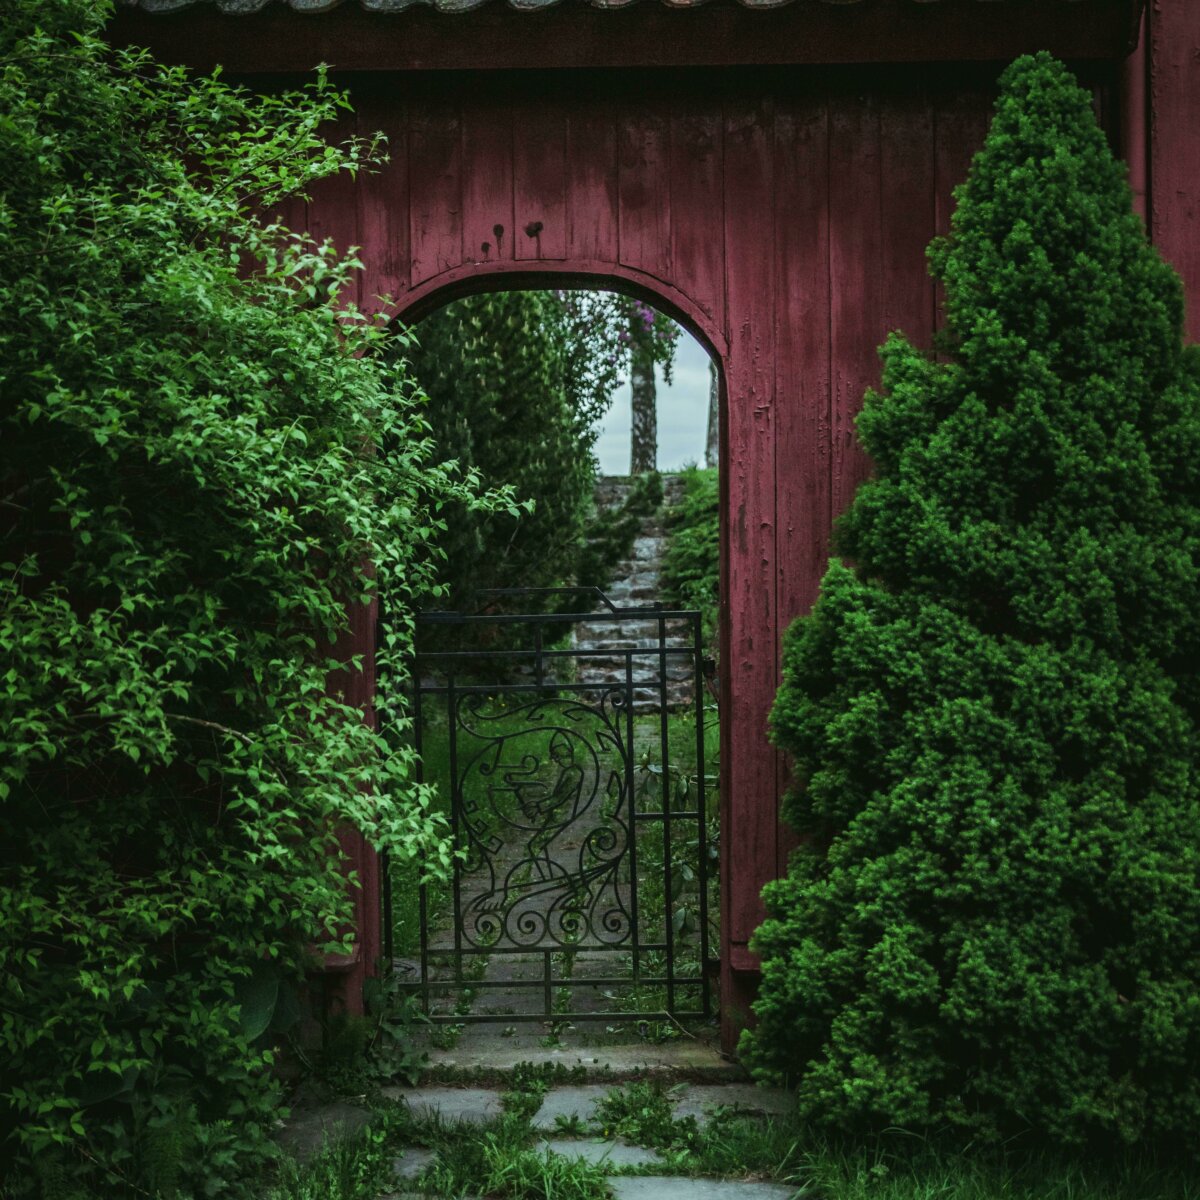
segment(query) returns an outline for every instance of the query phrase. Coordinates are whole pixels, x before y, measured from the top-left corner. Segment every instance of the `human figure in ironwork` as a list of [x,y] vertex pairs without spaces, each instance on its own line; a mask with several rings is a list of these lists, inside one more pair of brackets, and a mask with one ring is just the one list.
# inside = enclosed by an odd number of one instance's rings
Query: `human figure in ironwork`
[[539,780],[519,780],[512,771],[505,774],[505,782],[514,788],[523,816],[537,827],[527,844],[530,858],[541,880],[549,880],[555,874],[549,848],[555,836],[578,812],[584,783],[584,771],[575,761],[575,754],[569,735],[557,730],[551,738],[549,749],[550,758],[558,767],[558,775],[552,787]]
[[[630,834],[621,817],[624,775],[606,761],[614,755],[624,758],[619,732],[602,710],[555,698],[493,716],[476,711],[459,728],[487,748],[467,761],[460,784],[462,833],[466,835],[468,854],[461,876],[486,874],[486,886],[463,904],[463,934],[476,945],[537,945],[544,937],[566,946],[590,939],[613,945],[628,936],[629,918],[617,877]],[[546,737],[540,754],[528,752],[527,734],[540,723]],[[518,853],[514,859],[505,848],[505,826],[515,834],[507,846]],[[493,719],[501,726],[497,735],[488,735],[487,726]],[[523,727],[516,722],[519,713],[527,718]]]

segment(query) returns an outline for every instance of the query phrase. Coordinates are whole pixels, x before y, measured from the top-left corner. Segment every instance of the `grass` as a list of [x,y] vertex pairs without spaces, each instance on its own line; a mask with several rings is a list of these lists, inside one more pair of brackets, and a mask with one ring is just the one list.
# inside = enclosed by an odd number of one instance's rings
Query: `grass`
[[508,1200],[606,1200],[610,1193],[605,1172],[601,1167],[583,1160],[561,1156],[526,1146],[525,1128],[503,1119],[493,1128],[481,1132],[477,1127],[449,1129],[454,1144],[418,1182],[423,1190],[446,1197],[473,1196],[499,1197]]
[[396,1154],[395,1143],[403,1116],[394,1109],[379,1111],[367,1127],[348,1134],[339,1134],[303,1165],[290,1158],[283,1160],[277,1180],[266,1194],[266,1200],[372,1200],[392,1189],[394,1178],[392,1164]]
[[1196,1200],[1200,1195],[1200,1177],[1193,1164],[1161,1161],[1144,1152],[1110,1153],[1091,1156],[1071,1155],[1046,1149],[1018,1149],[961,1151],[914,1139],[882,1138],[868,1144],[827,1141],[809,1142],[799,1153],[796,1177],[802,1178],[817,1195],[833,1200]]
[[437,1160],[416,1183],[421,1190],[441,1196],[487,1195],[509,1200],[604,1200],[610,1194],[604,1170],[591,1163],[550,1153],[534,1146],[538,1136],[531,1123],[552,1083],[574,1077],[559,1064],[522,1063],[508,1075],[509,1089],[502,1094],[503,1115],[484,1125],[442,1121],[438,1116],[416,1120],[406,1115],[408,1137],[438,1154]]
[[1073,1153],[1050,1147],[1018,1144],[965,1147],[948,1140],[918,1137],[894,1130],[874,1136],[836,1138],[805,1127],[796,1119],[766,1119],[732,1110],[717,1110],[701,1132],[692,1117],[674,1118],[670,1091],[659,1084],[637,1081],[610,1092],[597,1108],[597,1128],[607,1136],[619,1136],[660,1151],[667,1160],[662,1165],[638,1169],[641,1173],[771,1180],[795,1185],[815,1200],[1200,1200],[1200,1166],[1194,1158],[1159,1157],[1145,1151],[1112,1149]]
[[[765,1119],[730,1110],[717,1110],[701,1133],[694,1118],[674,1119],[671,1092],[662,1085],[636,1081],[608,1093],[590,1129],[573,1122],[570,1133],[620,1137],[658,1149],[666,1161],[654,1167],[627,1168],[621,1173],[773,1180],[800,1188],[810,1200],[1200,1200],[1200,1169],[1194,1159],[1158,1157],[1146,1152],[1106,1150],[1072,1154],[1044,1146],[968,1147],[893,1130],[869,1138],[829,1137],[787,1118]],[[285,1164],[265,1200],[371,1200],[396,1188],[391,1165],[404,1148],[419,1145],[435,1151],[438,1159],[407,1189],[443,1197],[478,1195],[504,1200],[607,1200],[606,1170],[581,1160],[545,1153],[531,1124],[545,1091],[568,1075],[525,1063],[509,1075],[503,1115],[482,1125],[413,1117],[403,1105],[380,1101],[370,1126],[332,1142],[305,1165]]]
[[605,1200],[609,1195],[605,1172],[594,1164],[548,1153],[534,1146],[539,1136],[530,1124],[551,1084],[578,1079],[578,1074],[556,1063],[522,1063],[506,1076],[510,1088],[502,1095],[504,1114],[489,1123],[447,1122],[436,1116],[415,1118],[405,1105],[377,1099],[372,1120],[365,1128],[335,1137],[304,1165],[289,1159],[281,1163],[277,1178],[265,1194],[267,1200],[373,1200],[398,1188],[393,1165],[397,1156],[415,1144],[436,1151],[437,1159],[417,1180],[400,1188],[445,1197],[484,1195],[501,1200]]
[[693,1147],[699,1139],[698,1123],[694,1117],[675,1119],[673,1115],[674,1099],[671,1090],[664,1088],[660,1083],[636,1081],[610,1091],[596,1106],[595,1124],[599,1132],[606,1138],[619,1138],[659,1151],[675,1149],[684,1152]]

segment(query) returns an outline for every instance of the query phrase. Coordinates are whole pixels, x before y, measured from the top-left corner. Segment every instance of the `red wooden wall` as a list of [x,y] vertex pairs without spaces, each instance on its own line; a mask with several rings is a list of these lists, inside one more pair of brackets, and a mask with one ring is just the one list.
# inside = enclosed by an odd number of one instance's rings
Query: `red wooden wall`
[[952,195],[986,129],[992,73],[936,79],[906,71],[883,81],[832,76],[804,90],[789,80],[704,75],[502,78],[360,85],[355,96],[358,130],[386,132],[392,160],[380,174],[334,184],[315,196],[307,217],[311,232],[364,248],[359,302],[370,308],[383,293],[396,298],[391,310],[411,319],[465,290],[573,278],[631,288],[688,323],[720,360],[723,378],[724,598],[723,694],[722,959],[727,1034],[744,1022],[756,964],[746,945],[763,914],[758,892],[783,868],[789,844],[777,818],[786,769],[766,740],[767,715],[778,683],[780,635],[812,603],[825,565],[830,527],[868,468],[853,438],[853,419],[866,388],[878,382],[877,346],[897,327],[926,345],[937,323],[937,297],[926,270],[924,248],[948,223]]
[[1144,173],[1150,231],[1155,244],[1182,275],[1188,299],[1188,336],[1191,341],[1200,342],[1200,5],[1193,0],[1150,0],[1146,16],[1147,32],[1135,57],[1141,70],[1125,76],[1137,93],[1126,97],[1126,106],[1139,124],[1129,146],[1139,157],[1131,167]]
[[[864,39],[868,12],[834,49],[804,39],[809,18],[842,24],[840,10],[796,5],[778,10],[789,36],[762,40],[762,14],[729,15],[742,40],[679,34],[676,57],[657,55],[655,39],[594,43],[578,31],[545,44],[599,70],[530,70],[529,14],[492,12],[503,43],[484,37],[484,60],[468,64],[470,40],[429,19],[438,52],[413,58],[402,20],[378,28],[349,4],[317,26],[289,12],[223,19],[196,8],[177,20],[118,16],[117,36],[151,44],[171,58],[263,71],[262,85],[323,58],[362,70],[349,76],[360,132],[386,131],[392,160],[379,174],[331,183],[292,222],[364,250],[358,302],[371,308],[382,293],[409,320],[465,290],[567,280],[614,284],[636,292],[686,322],[718,358],[722,368],[724,527],[722,966],[727,1040],[744,1020],[756,966],[746,944],[761,917],[760,885],[783,869],[789,842],[776,817],[786,771],[766,739],[766,718],[778,679],[780,638],[791,619],[811,606],[825,564],[831,525],[867,469],[851,426],[865,389],[879,379],[876,347],[898,327],[926,345],[938,321],[938,299],[925,269],[924,246],[948,225],[952,192],[984,134],[1000,43],[1002,29],[1020,32],[1012,52],[1050,43],[1008,19],[981,33],[973,10],[951,45],[926,35],[899,47],[883,27]],[[1100,113],[1130,160],[1131,179],[1155,241],[1185,278],[1191,337],[1200,338],[1200,11],[1194,0],[1149,0],[1140,48],[1123,64],[1117,60],[1123,5],[1111,0],[1104,9],[1114,26],[1093,46],[1073,4],[1056,11],[1049,34],[1087,59]],[[365,886],[359,896],[360,944],[347,995],[378,953],[378,893],[373,856],[358,842],[351,847]],[[371,622],[361,613],[350,636],[369,668],[344,686],[371,719]],[[919,58],[923,48],[976,65],[889,66],[887,61]],[[943,6],[909,6],[879,18],[909,23]],[[788,60],[809,65],[748,69],[719,64]],[[276,22],[275,36],[255,38],[247,21]],[[656,8],[636,5],[637,20],[660,21]],[[709,68],[667,69],[676,60]]]

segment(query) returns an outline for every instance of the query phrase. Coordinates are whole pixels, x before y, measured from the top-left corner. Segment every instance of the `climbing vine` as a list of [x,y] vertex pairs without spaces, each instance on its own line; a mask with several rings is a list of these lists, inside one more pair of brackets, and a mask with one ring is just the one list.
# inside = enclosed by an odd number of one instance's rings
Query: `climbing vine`
[[[343,696],[347,611],[379,594],[394,614],[437,586],[432,551],[445,502],[478,505],[471,483],[436,464],[418,397],[405,375],[380,365],[395,337],[337,302],[357,264],[258,216],[323,175],[369,169],[383,147],[358,140],[330,146],[319,131],[347,102],[320,74],[304,90],[268,99],[104,45],[107,5],[86,0],[12,0],[0,27],[0,595],[0,1158],[11,1196],[232,1195],[248,1167],[268,1154],[280,1098],[270,1074],[279,1031],[295,1018],[303,968],[324,950],[346,949],[349,900],[337,832],[352,827],[399,854],[446,855],[441,827],[410,777],[411,751],[382,741]],[[404,655],[408,627],[394,621],[384,660]],[[405,719],[395,688],[378,697],[394,726]]]

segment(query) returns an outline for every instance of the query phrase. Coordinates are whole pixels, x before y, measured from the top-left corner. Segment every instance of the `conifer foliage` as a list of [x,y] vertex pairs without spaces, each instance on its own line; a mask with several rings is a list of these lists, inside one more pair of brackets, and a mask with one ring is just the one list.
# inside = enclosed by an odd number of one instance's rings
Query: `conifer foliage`
[[803,839],[786,877],[766,889],[768,918],[755,937],[765,965],[756,1028],[745,1047],[760,1075],[790,1078],[808,1115],[831,1124],[959,1125],[995,1135],[1032,1126],[1059,1139],[1193,1137],[1200,1129],[1200,804],[1197,770],[1200,648],[1200,379],[1195,351],[1183,348],[1181,285],[1145,239],[1123,175],[1094,120],[1089,96],[1047,55],[1008,68],[990,133],[958,197],[950,236],[931,247],[932,273],[946,284],[946,359],[937,361],[894,334],[884,348],[884,392],[868,396],[857,429],[877,468],[837,530],[842,561],[831,562],[815,610],[790,630],[772,723],[776,742],[794,756],[797,781],[784,812]]

